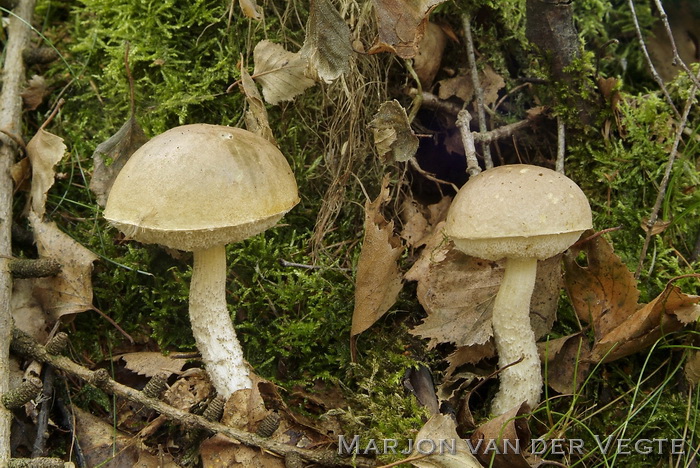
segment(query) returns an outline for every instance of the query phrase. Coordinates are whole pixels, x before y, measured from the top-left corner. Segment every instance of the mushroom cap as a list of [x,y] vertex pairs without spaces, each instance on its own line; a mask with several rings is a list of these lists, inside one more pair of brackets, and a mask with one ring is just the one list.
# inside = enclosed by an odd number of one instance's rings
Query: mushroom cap
[[592,227],[591,209],[584,193],[573,181],[558,172],[538,166],[517,164],[500,166],[483,172],[471,178],[459,191],[452,203],[447,216],[445,232],[454,241],[457,248],[469,255],[494,261],[509,257],[533,257],[542,260],[563,252],[579,238],[582,232]]
[[177,249],[191,251],[242,240],[263,231],[272,226],[299,201],[296,182],[292,170],[282,153],[270,142],[243,129],[207,124],[192,124],[173,128],[151,139],[134,153],[116,177],[107,201],[104,216],[124,234],[143,243],[154,243]]

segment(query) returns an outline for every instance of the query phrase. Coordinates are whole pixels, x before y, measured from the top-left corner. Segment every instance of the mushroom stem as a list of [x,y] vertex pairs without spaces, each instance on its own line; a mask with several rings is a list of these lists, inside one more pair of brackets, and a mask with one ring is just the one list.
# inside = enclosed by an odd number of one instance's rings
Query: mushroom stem
[[195,250],[189,300],[189,314],[194,337],[207,371],[218,394],[226,398],[239,389],[252,388],[249,372],[227,308],[226,297],[226,254],[224,245],[218,245],[207,249]]
[[[536,277],[537,258],[519,258],[511,257],[507,259],[504,276],[494,303],[493,320],[494,337],[499,357],[498,368],[503,369],[500,375],[500,388],[492,403],[492,413],[500,415],[526,401],[532,408],[539,403],[542,385],[541,367],[534,334],[530,321],[530,303]],[[520,362],[504,369],[503,368],[523,358]]]

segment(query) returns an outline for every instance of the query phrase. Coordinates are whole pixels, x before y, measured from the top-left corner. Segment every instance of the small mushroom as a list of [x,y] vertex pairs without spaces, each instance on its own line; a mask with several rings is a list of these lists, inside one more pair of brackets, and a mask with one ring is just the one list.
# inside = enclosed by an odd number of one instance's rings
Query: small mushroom
[[537,261],[546,259],[561,253],[578,240],[583,231],[592,227],[591,211],[586,196],[575,183],[560,173],[541,167],[520,164],[501,166],[488,170],[470,179],[458,192],[448,212],[445,231],[457,248],[468,255],[494,261],[506,259],[504,277],[494,302],[492,320],[495,342],[499,357],[500,387],[492,404],[492,413],[499,415],[526,401],[531,408],[539,404],[542,387],[541,367],[529,314],[531,297],[535,284]]
[[237,390],[252,387],[249,372],[227,308],[226,297],[226,244],[240,241],[270,228],[299,201],[296,182],[291,169],[281,152],[270,142],[243,129],[205,124],[195,124],[176,127],[153,138],[134,153],[117,176],[107,200],[104,217],[127,236],[144,243],[155,243],[175,249],[193,251],[193,268],[190,288],[189,311],[193,334],[204,363],[218,394],[227,397]]

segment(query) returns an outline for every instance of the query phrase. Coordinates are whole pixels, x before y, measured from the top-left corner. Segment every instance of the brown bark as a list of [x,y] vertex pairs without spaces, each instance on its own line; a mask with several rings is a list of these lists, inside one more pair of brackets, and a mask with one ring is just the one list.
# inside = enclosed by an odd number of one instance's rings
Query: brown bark
[[[0,96],[0,395],[9,391],[9,346],[11,338],[12,322],[10,303],[12,288],[12,280],[8,265],[12,253],[11,242],[13,183],[10,174],[10,168],[14,162],[18,151],[15,141],[21,138],[21,118],[22,102],[20,94],[25,78],[25,66],[22,55],[24,50],[29,45],[30,31],[29,23],[34,9],[35,0],[20,0],[9,19],[2,80],[3,84]],[[8,467],[10,455],[10,430],[13,414],[5,408],[0,408],[0,467]]]

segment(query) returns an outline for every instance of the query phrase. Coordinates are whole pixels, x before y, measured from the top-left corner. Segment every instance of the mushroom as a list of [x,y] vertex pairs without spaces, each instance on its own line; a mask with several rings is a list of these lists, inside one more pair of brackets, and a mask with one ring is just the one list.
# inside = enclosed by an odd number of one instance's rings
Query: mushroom
[[225,294],[227,272],[225,245],[243,240],[270,228],[299,201],[296,182],[289,164],[281,153],[272,143],[245,130],[217,125],[195,124],[173,128],[151,139],[134,153],[116,177],[107,201],[103,216],[127,236],[143,243],[155,243],[175,249],[193,251],[193,265],[189,299],[189,314],[194,337],[204,363],[218,394],[227,397],[237,390],[252,387],[247,366],[228,311]]
[[506,259],[504,276],[493,305],[492,323],[500,373],[500,387],[492,403],[492,413],[499,415],[525,402],[532,408],[539,403],[542,386],[541,368],[536,343],[529,316],[530,302],[536,278],[537,260],[547,259],[563,252],[575,242],[585,230],[592,227],[591,209],[584,193],[572,180],[557,172],[537,166],[517,164],[502,166],[485,171],[473,177],[459,190],[448,212],[445,231],[458,249],[468,255],[494,261]]

